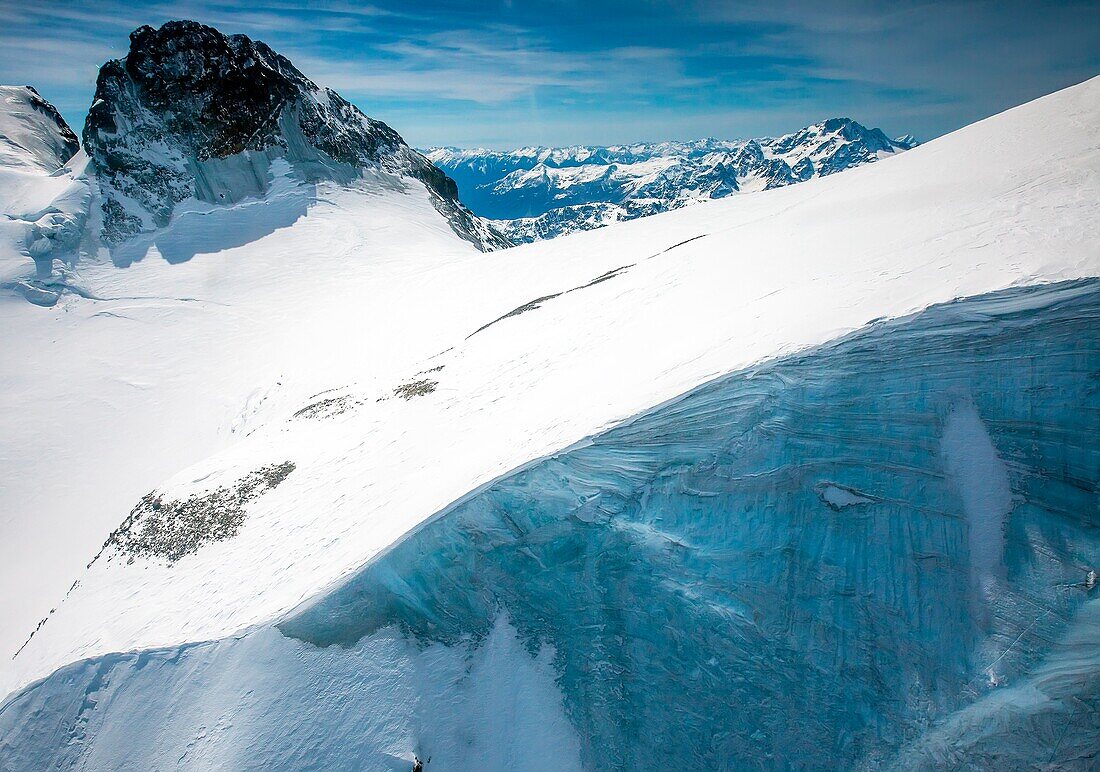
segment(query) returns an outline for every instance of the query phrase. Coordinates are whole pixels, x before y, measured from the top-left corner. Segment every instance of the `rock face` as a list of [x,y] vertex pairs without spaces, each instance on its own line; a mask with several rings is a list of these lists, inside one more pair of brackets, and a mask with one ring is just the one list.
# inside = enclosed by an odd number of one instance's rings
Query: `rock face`
[[286,59],[261,42],[240,35],[226,36],[215,29],[191,21],[169,22],[157,29],[143,25],[132,33],[130,51],[124,59],[109,61],[101,69],[93,102],[84,130],[84,142],[103,192],[103,239],[110,245],[167,224],[177,204],[189,198],[223,205],[266,192],[271,161],[280,157],[289,162],[298,176],[311,181],[333,179],[347,183],[367,170],[421,181],[427,188],[435,205],[458,234],[485,249],[509,244],[459,203],[455,182],[407,145],[393,129],[368,117],[334,91],[316,86]]
[[31,86],[0,86],[0,166],[19,168],[33,168],[53,172],[67,162],[80,149],[77,138],[55,107],[47,101]]
[[878,160],[918,145],[910,135],[892,141],[880,129],[870,129],[848,118],[833,118],[781,137],[746,140],[705,139],[687,143],[669,142],[604,147],[528,148],[511,151],[432,149],[426,155],[459,182],[464,200],[477,214],[498,220],[497,226],[514,241],[539,240],[673,209],[697,201],[786,186]]

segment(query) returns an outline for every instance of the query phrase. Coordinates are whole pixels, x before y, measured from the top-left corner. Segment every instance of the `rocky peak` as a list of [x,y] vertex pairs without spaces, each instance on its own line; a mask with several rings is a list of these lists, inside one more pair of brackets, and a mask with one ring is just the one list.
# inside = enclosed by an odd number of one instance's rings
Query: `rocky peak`
[[901,150],[909,149],[918,143],[906,144],[892,140],[880,129],[867,127],[849,118],[831,118],[774,141],[776,150],[784,148],[783,152],[798,151],[805,155],[815,155],[821,157],[844,148],[851,157],[864,157],[868,154],[881,153],[889,154]]
[[114,244],[168,223],[176,204],[191,197],[222,205],[265,192],[271,160],[284,157],[302,178],[349,181],[368,168],[418,180],[426,186],[437,209],[449,220],[456,233],[483,248],[506,246],[507,242],[468,212],[457,199],[457,186],[385,124],[368,117],[334,91],[318,87],[285,58],[266,45],[242,35],[227,36],[213,28],[191,21],[174,21],[155,29],[146,25],[132,32],[127,57],[107,62],[100,70],[94,101],[84,129],[84,142],[103,191],[104,241]]
[[760,166],[764,161],[764,156],[763,151],[759,143],[753,139],[744,144],[740,149],[733,151],[732,157],[732,161],[739,175],[743,177],[748,175],[754,169]]

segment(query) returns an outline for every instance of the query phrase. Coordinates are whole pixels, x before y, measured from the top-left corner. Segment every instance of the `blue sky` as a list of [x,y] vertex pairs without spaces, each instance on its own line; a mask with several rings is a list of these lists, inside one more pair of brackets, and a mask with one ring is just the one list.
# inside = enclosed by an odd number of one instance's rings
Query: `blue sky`
[[731,138],[782,133],[829,116],[848,116],[896,135],[911,132],[924,140],[1100,73],[1100,0],[1053,2],[908,2],[904,0],[701,2],[566,0],[551,2],[327,2],[185,0],[173,3],[150,0],[28,3],[0,0],[0,83],[30,83],[57,105],[79,134],[93,91],[98,64],[125,55],[131,28],[185,17],[260,39],[291,58],[307,76],[342,93],[369,114],[394,126],[411,144],[506,147],[534,144],[591,144],[713,136]]

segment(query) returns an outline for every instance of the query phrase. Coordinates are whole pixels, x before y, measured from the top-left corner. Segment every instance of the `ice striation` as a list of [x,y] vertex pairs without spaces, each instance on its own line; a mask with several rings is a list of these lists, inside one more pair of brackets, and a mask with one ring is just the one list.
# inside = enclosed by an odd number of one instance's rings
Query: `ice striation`
[[68,665],[0,707],[0,767],[69,769],[134,767],[404,769],[430,758],[425,769],[940,768],[1092,768],[1100,745],[1100,597],[1093,578],[1100,561],[1100,279],[1011,289],[937,306],[907,318],[879,323],[833,343],[727,375],[588,440],[471,492],[336,587],[277,622],[219,641],[105,656]]
[[191,199],[218,206],[265,195],[273,179],[272,163],[278,158],[289,162],[296,177],[305,182],[328,180],[349,183],[366,174],[376,183],[402,189],[410,179],[424,186],[437,210],[446,217],[457,234],[485,249],[509,246],[507,241],[458,202],[456,183],[411,147],[388,125],[369,118],[333,90],[316,86],[288,60],[262,43],[241,35],[226,36],[214,29],[191,21],[175,21],[156,28],[141,26],[130,35],[130,51],[124,59],[108,61],[101,69],[83,137],[101,191],[102,239],[111,246],[168,225],[178,205]]
[[497,227],[517,243],[548,238],[674,209],[695,202],[747,192],[783,187],[869,163],[918,146],[910,134],[891,141],[881,130],[866,127],[848,118],[832,118],[780,137],[743,140],[704,139],[691,142],[664,142],[602,147],[524,148],[508,152],[479,149],[433,148],[426,155],[458,182],[464,202],[480,215],[495,219]]

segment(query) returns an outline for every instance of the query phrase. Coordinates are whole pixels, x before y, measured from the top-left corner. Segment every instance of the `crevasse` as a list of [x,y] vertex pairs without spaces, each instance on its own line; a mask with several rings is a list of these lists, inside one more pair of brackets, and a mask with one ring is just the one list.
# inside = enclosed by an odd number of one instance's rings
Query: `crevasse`
[[0,708],[0,764],[14,768],[127,766],[409,768],[415,754],[429,769],[587,769],[925,767],[953,764],[1003,767],[1034,763],[1086,767],[1100,748],[1100,593],[1088,577],[1100,564],[1100,280],[1008,290],[939,306],[905,319],[879,323],[833,344],[731,374],[561,453],[517,471],[443,511],[342,585],[269,627],[218,642],[105,657],[67,666]]

